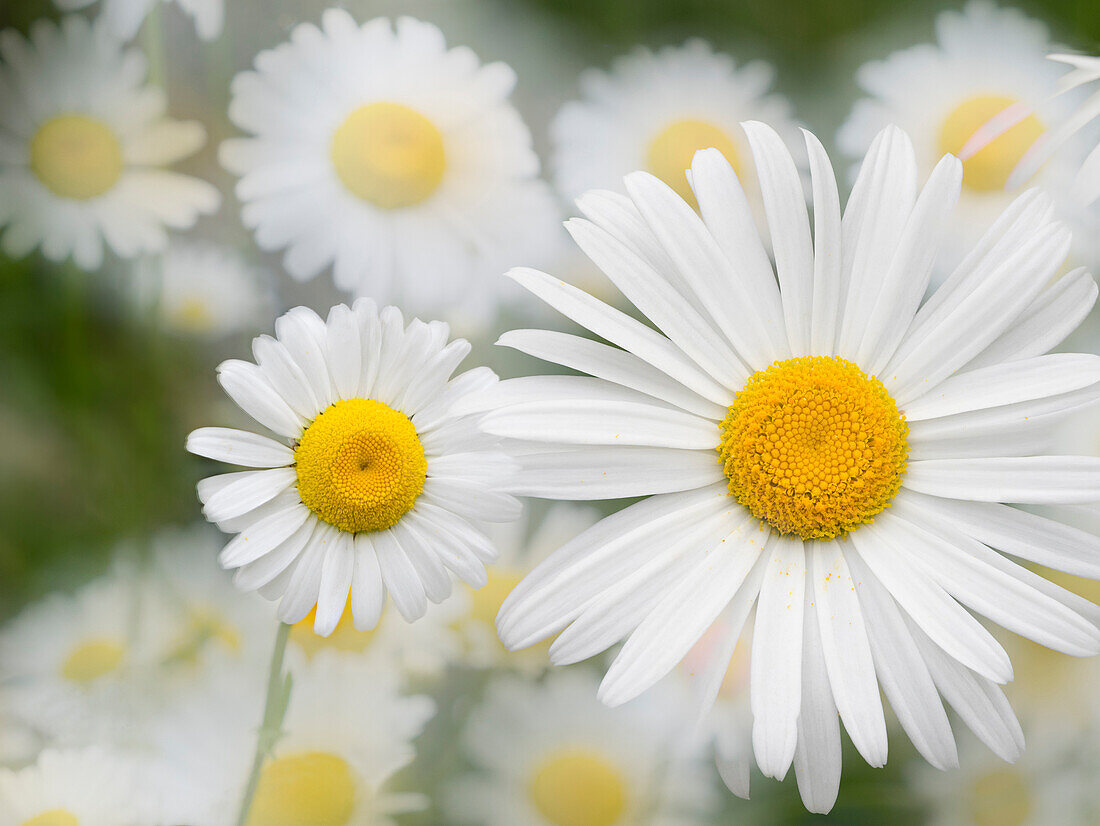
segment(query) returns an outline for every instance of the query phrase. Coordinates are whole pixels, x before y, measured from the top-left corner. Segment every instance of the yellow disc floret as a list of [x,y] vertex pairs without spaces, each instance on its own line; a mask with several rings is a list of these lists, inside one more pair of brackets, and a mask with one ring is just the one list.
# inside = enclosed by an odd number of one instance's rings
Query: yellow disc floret
[[806,540],[836,537],[874,519],[874,515],[886,508],[899,489],[908,456],[908,426],[883,384],[854,364],[838,357],[802,357],[779,361],[753,374],[735,397],[721,428],[722,438],[719,450],[731,493],[750,512],[784,534],[795,534]]
[[356,783],[351,769],[345,759],[333,754],[315,751],[291,754],[271,760],[264,765],[250,810],[247,826],[350,826],[356,807]]
[[536,810],[553,826],[611,826],[620,822],[627,806],[627,786],[621,772],[602,755],[583,749],[561,751],[551,756],[537,767],[530,782],[529,793]]
[[317,416],[304,432],[295,452],[299,494],[303,503],[322,520],[349,533],[380,531],[393,526],[412,507],[424,486],[427,464],[423,447],[412,423],[406,416],[378,400],[346,399],[335,403]]
[[377,102],[362,106],[354,111],[334,133],[331,145],[331,157],[336,174],[350,192],[382,209],[395,209],[412,206],[425,200],[439,187],[446,168],[446,156],[442,134],[430,120],[412,108],[394,102]]
[[121,145],[115,133],[103,122],[83,115],[70,114],[55,117],[47,121],[37,130],[30,143],[30,169],[43,184],[56,195],[66,198],[82,200],[101,195],[113,187],[121,175],[124,167]]
[[719,149],[740,177],[742,172],[740,160],[733,141],[725,131],[712,123],[695,119],[682,119],[669,124],[652,140],[648,148],[646,164],[647,170],[670,186],[682,198],[694,207],[698,207],[696,199],[687,181],[685,171],[691,167],[692,160],[697,150],[713,147]]
[[22,822],[21,826],[80,826],[79,819],[67,809],[52,809]]
[[[963,185],[969,189],[980,192],[1000,191],[1004,189],[1010,174],[1025,153],[1043,133],[1043,126],[1034,115],[1029,115],[993,140],[963,163]],[[982,95],[967,100],[955,108],[944,120],[940,133],[940,152],[957,155],[978,129],[1009,106],[1018,102],[1010,98],[998,95]]]

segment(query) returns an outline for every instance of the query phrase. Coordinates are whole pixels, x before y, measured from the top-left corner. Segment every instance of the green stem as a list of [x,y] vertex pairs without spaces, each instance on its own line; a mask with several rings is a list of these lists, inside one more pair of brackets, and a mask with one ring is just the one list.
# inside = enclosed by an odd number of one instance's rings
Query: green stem
[[148,75],[147,80],[149,84],[162,87],[167,94],[167,81],[164,25],[163,20],[162,3],[157,2],[146,17],[142,34],[142,44],[148,64]]
[[282,725],[290,697],[292,685],[291,675],[283,671],[284,656],[291,626],[284,623],[280,623],[271,659],[263,720],[257,736],[257,744],[251,771],[242,800],[236,826],[245,826],[259,782],[263,764],[282,735]]

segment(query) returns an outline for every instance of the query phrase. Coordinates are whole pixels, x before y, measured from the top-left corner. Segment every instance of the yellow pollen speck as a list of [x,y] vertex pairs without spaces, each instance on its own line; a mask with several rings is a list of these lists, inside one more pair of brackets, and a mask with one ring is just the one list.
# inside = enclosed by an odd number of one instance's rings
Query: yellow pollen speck
[[540,763],[530,781],[529,794],[536,810],[553,826],[611,826],[619,822],[627,807],[627,785],[620,771],[606,759],[597,753],[582,749],[556,752]]
[[[1003,191],[1010,174],[1025,153],[1043,133],[1043,126],[1034,115],[1030,115],[992,141],[963,163],[963,185],[969,189],[980,192]],[[955,108],[944,120],[939,135],[940,152],[957,155],[977,130],[992,118],[1017,101],[1000,95],[982,95],[968,99]]]
[[908,457],[908,426],[885,387],[854,364],[838,357],[802,357],[779,361],[753,374],[736,396],[721,427],[722,440],[718,448],[731,493],[749,511],[783,534],[795,534],[804,539],[833,538],[872,520],[875,515],[888,506],[898,490]]
[[346,606],[334,632],[326,638],[315,633],[314,626],[316,615],[315,606],[304,619],[294,624],[290,631],[290,637],[310,659],[323,649],[333,649],[338,651],[360,653],[364,652],[372,642],[378,627],[364,631],[357,631],[354,626],[350,606]]
[[83,115],[69,114],[53,117],[40,126],[30,142],[30,168],[45,187],[60,197],[81,200],[99,196],[111,189],[121,176],[124,166],[121,145],[115,133],[103,122]]
[[331,144],[331,158],[335,172],[347,189],[360,198],[382,209],[397,209],[417,205],[433,194],[441,183],[446,167],[446,156],[443,138],[438,128],[422,114],[404,105],[390,102],[377,102],[362,106],[354,111],[334,133]]
[[423,447],[411,422],[406,416],[381,402],[363,399],[345,399],[335,403],[317,416],[304,432],[295,452],[298,489],[302,502],[320,519],[349,533],[380,531],[393,526],[412,507],[424,486],[427,464]]
[[80,826],[79,820],[73,813],[66,809],[58,808],[47,811],[22,822],[21,826]]
[[706,121],[694,119],[682,119],[669,124],[653,139],[648,148],[646,159],[646,169],[674,189],[678,195],[694,207],[698,206],[694,195],[687,181],[685,171],[690,168],[695,152],[705,148],[716,148],[725,156],[740,178],[742,173],[741,162],[733,141],[723,129]]
[[72,650],[63,663],[61,669],[62,677],[70,681],[86,685],[117,670],[122,664],[125,657],[125,648],[121,642],[110,638],[87,639]]
[[303,752],[276,758],[268,762],[262,770],[246,826],[349,826],[356,807],[356,783],[351,769],[345,760],[333,754],[322,752]]

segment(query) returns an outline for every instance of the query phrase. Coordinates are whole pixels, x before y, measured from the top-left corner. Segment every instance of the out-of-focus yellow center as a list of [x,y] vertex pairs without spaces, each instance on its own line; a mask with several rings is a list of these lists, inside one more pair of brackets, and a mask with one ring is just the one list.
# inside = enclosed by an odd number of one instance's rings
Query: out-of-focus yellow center
[[471,620],[485,623],[492,626],[503,602],[508,595],[518,584],[524,575],[519,571],[503,567],[490,567],[488,571],[488,578],[486,583],[482,588],[475,590],[471,589],[471,603],[469,616]]
[[[1003,190],[1010,174],[1025,153],[1044,131],[1041,123],[1034,115],[1030,115],[988,143],[963,163],[963,185],[971,190],[983,192]],[[1014,99],[999,95],[981,95],[966,100],[952,111],[942,123],[939,140],[941,152],[957,155],[978,129],[1009,106],[1018,103]]]
[[753,374],[737,394],[722,425],[719,451],[732,495],[753,514],[784,534],[795,534],[804,539],[832,538],[860,526],[888,506],[898,490],[908,457],[908,426],[883,384],[852,363],[838,357],[800,357],[777,362]]
[[628,798],[626,781],[618,768],[598,753],[582,749],[572,749],[549,755],[536,769],[531,778],[529,791],[533,805],[544,818],[555,826],[611,826],[619,822],[627,807]]
[[113,187],[121,175],[124,166],[120,142],[112,130],[101,121],[82,115],[70,114],[55,117],[47,121],[37,130],[30,143],[30,168],[40,181],[57,196],[74,199],[89,199],[103,194]]
[[336,173],[347,189],[357,196],[380,208],[395,209],[412,206],[423,201],[433,194],[441,183],[446,167],[446,156],[442,134],[430,120],[412,108],[393,102],[378,102],[362,106],[354,111],[335,132],[331,144],[331,157]]
[[240,633],[217,611],[212,608],[203,606],[192,606],[189,611],[183,631],[165,659],[169,663],[180,663],[193,665],[198,662],[199,656],[209,643],[232,653],[239,653],[242,645]]
[[250,811],[246,826],[349,826],[356,807],[356,784],[353,772],[345,760],[333,754],[324,752],[302,752],[279,757],[269,761],[263,768]]
[[1032,821],[1033,801],[1025,779],[1011,767],[995,769],[977,778],[971,786],[968,807],[974,826],[1021,826]]
[[21,826],[79,826],[79,819],[67,809],[53,809],[40,814],[22,822]]
[[214,316],[208,303],[200,298],[192,297],[181,301],[172,313],[172,317],[179,328],[196,332],[207,332],[213,327]]
[[361,399],[344,399],[333,404],[315,418],[305,431],[295,451],[298,489],[302,502],[322,520],[349,533],[380,531],[393,526],[412,507],[423,488],[427,467],[424,449],[409,418],[380,401]]
[[315,606],[304,619],[293,625],[290,631],[290,637],[310,659],[323,649],[334,649],[339,651],[361,653],[372,643],[377,628],[364,631],[359,631],[355,629],[350,608],[346,607],[336,628],[330,636],[322,637],[314,632],[314,625],[316,614]]
[[97,638],[84,641],[72,650],[62,664],[61,673],[64,679],[84,685],[87,685],[117,670],[122,664],[125,658],[125,647],[121,641],[109,638]]
[[741,163],[734,142],[724,130],[709,122],[693,119],[684,119],[673,122],[663,129],[650,143],[646,158],[646,169],[667,184],[682,198],[697,209],[697,201],[687,181],[686,173],[697,150],[715,147],[725,156],[740,178],[742,171]]

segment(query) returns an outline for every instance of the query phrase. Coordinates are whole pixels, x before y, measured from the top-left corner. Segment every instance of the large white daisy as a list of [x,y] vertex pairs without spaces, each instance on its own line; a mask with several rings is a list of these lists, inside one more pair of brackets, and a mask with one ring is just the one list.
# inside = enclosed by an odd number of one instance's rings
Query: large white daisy
[[[263,766],[251,806],[248,826],[392,826],[394,815],[426,806],[423,795],[396,792],[389,784],[393,774],[414,760],[414,740],[434,713],[434,704],[427,696],[402,696],[397,675],[390,669],[379,669],[364,661],[338,656],[329,650],[293,670],[293,689],[278,744]],[[263,704],[254,672],[227,666],[160,721],[159,736],[169,769],[188,780],[193,789],[192,820],[206,826],[233,825],[248,776]]]
[[[856,79],[869,96],[857,102],[838,134],[838,146],[851,160],[861,160],[877,133],[890,123],[901,127],[913,140],[920,172],[927,176],[945,153],[959,154],[980,127],[1007,108],[1027,110],[1046,98],[1063,69],[1045,58],[1053,47],[1046,26],[1015,9],[1003,9],[986,0],[971,0],[962,11],[945,11],[935,18],[936,43],[910,47],[860,67]],[[965,161],[961,197],[933,282],[937,286],[1015,196],[1004,189],[1011,173],[1034,142],[1072,109],[1076,99],[1071,92],[1042,114],[1031,114]],[[1039,170],[1029,183],[1042,186],[1052,194],[1061,217],[1076,223],[1079,207],[1066,196],[1081,158],[1074,160],[1068,150]],[[1093,239],[1082,235],[1076,238],[1079,259],[1091,246]]]
[[539,165],[527,126],[506,100],[517,78],[502,62],[483,65],[467,47],[447,48],[441,32],[433,25],[408,18],[373,20],[359,27],[346,11],[332,8],[323,15],[321,28],[306,23],[293,30],[290,41],[256,57],[255,68],[234,78],[230,115],[235,124],[255,137],[229,140],[220,147],[223,165],[242,177],[237,187],[245,224],[254,229],[257,243],[266,250],[286,249],[285,265],[291,276],[307,280],[332,264],[336,286],[357,294],[397,301],[411,310],[483,311],[496,303],[492,277],[552,236],[557,214],[547,187],[537,179]]
[[767,92],[775,74],[771,66],[758,60],[739,67],[730,56],[714,52],[708,43],[694,38],[680,47],[666,47],[654,53],[642,47],[614,62],[609,73],[591,69],[581,77],[582,100],[565,104],[551,125],[554,148],[553,162],[556,185],[569,201],[590,189],[617,186],[625,174],[642,168],[657,176],[689,202],[694,202],[685,174],[697,149],[717,147],[744,180],[755,186],[748,141],[739,123],[755,119],[772,124],[788,141],[798,135],[788,100]]
[[471,347],[464,339],[448,342],[449,326],[441,322],[406,321],[394,306],[378,311],[373,301],[361,298],[353,307],[335,305],[325,320],[301,306],[277,319],[274,337],[263,335],[252,342],[256,363],[230,359],[218,367],[219,382],[236,403],[277,438],[226,428],[201,428],[188,437],[190,452],[254,469],[211,477],[198,484],[206,518],[236,536],[220,554],[222,565],[234,569],[237,587],[280,600],[279,619],[296,624],[316,606],[314,629],[325,637],[334,630],[349,606],[356,630],[372,629],[380,619],[388,593],[404,618],[411,622],[451,594],[452,574],[475,587],[487,581],[484,564],[497,554],[480,527],[483,522],[507,522],[520,516],[520,501],[501,490],[514,465],[498,448],[499,440],[478,430],[480,415],[454,414],[451,407],[463,397],[485,393],[498,382],[494,372],[482,367],[450,378]]
[[[134,38],[146,17],[158,3],[167,3],[171,0],[102,0],[98,17],[113,35],[127,42]],[[225,0],[174,0],[193,20],[197,34],[202,40],[209,41],[217,39],[223,31],[225,12]],[[53,0],[58,7],[67,11],[82,9],[92,5],[98,0]]]
[[[1018,198],[929,301],[920,304],[962,183],[959,160],[945,156],[921,189],[915,152],[905,133],[892,126],[875,138],[842,214],[833,171],[819,141],[806,132],[813,182],[813,233],[795,163],[773,129],[747,123],[777,264],[772,269],[735,173],[718,151],[702,150],[691,165],[699,213],[644,171],[626,177],[628,197],[593,191],[577,202],[588,219],[569,222],[574,237],[657,331],[546,274],[520,268],[510,274],[536,295],[616,347],[561,332],[512,331],[500,343],[592,375],[516,378],[460,405],[460,411],[491,410],[481,423],[488,432],[523,440],[521,488],[528,495],[580,499],[646,496],[555,551],[510,594],[497,619],[502,642],[517,649],[561,631],[550,651],[555,663],[575,662],[628,638],[601,685],[600,696],[614,706],[638,695],[673,668],[712,623],[725,614],[735,626],[755,601],[751,671],[754,755],[765,774],[782,778],[793,760],[806,804],[816,811],[831,808],[840,774],[839,714],[860,753],[876,767],[887,760],[886,730],[879,683],[915,745],[935,766],[955,764],[955,744],[940,694],[996,753],[1012,759],[1023,745],[1019,728],[998,686],[1013,676],[1007,654],[966,608],[1067,654],[1100,652],[1100,608],[1048,582],[997,551],[1087,576],[1100,576],[1100,539],[999,503],[1082,502],[1100,500],[1100,459],[1042,454],[1053,421],[1100,396],[1100,356],[1044,353],[1071,332],[1094,304],[1098,289],[1087,271],[1072,271],[1047,288],[1071,246],[1069,232],[1052,218],[1048,199],[1035,191]],[[709,678],[712,698],[726,671],[728,658],[715,656]]]
[[163,249],[168,239],[164,228],[191,228],[199,215],[215,212],[221,196],[209,183],[162,168],[196,152],[206,140],[201,124],[168,119],[164,91],[145,84],[146,59],[138,49],[125,49],[102,27],[75,15],[65,17],[59,26],[42,19],[32,26],[28,40],[12,29],[0,31],[0,227],[6,227],[0,245],[6,254],[20,258],[37,247],[51,260],[73,259],[80,268],[92,271],[102,264],[104,242],[123,259]]
[[480,772],[455,779],[449,785],[443,800],[448,822],[495,826],[620,826],[707,823],[717,805],[713,779],[703,768],[697,752],[684,747],[682,698],[671,686],[613,712],[595,700],[596,680],[586,672],[558,673],[539,683],[505,675],[492,682],[481,705],[474,711],[462,736],[466,752]]

